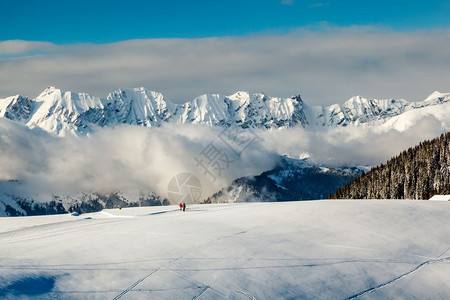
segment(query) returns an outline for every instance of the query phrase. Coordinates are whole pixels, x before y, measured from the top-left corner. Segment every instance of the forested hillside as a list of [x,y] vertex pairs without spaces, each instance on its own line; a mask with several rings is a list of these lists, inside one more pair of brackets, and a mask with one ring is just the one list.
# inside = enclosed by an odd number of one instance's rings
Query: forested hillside
[[428,199],[435,194],[450,194],[450,131],[433,140],[421,142],[420,144],[403,152],[386,163],[374,168],[369,172],[354,180],[339,190],[331,198],[344,199]]

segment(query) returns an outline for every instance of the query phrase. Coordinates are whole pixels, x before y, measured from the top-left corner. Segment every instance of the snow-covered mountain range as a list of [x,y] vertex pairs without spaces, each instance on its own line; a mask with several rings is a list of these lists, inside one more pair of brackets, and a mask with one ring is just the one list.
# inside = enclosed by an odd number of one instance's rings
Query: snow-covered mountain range
[[[417,128],[431,126],[430,132],[450,129],[450,93],[435,92],[422,102],[366,99],[356,95],[345,103],[326,106],[309,106],[298,96],[283,98],[270,97],[262,93],[238,92],[229,96],[215,94],[203,95],[180,105],[166,100],[162,94],[141,88],[121,89],[109,94],[106,98],[93,97],[85,93],[66,92],[50,86],[34,99],[19,95],[0,99],[0,135],[3,157],[3,173],[0,182],[0,216],[15,215],[49,214],[74,211],[87,212],[118,206],[160,205],[168,202],[163,190],[156,191],[155,187],[166,184],[180,164],[194,173],[200,170],[189,168],[188,162],[199,153],[201,144],[211,144],[218,133],[217,127],[237,126],[256,129],[253,133],[258,132],[258,146],[244,155],[249,162],[251,154],[257,166],[262,160],[278,159],[265,154],[274,152],[280,156],[286,155],[294,159],[282,158],[279,164],[263,170],[251,167],[254,173],[234,174],[225,185],[207,195],[202,201],[215,202],[277,201],[325,198],[353,178],[361,174],[361,169],[352,167],[371,164],[365,162],[353,164],[339,156],[339,152],[346,153],[351,148],[362,143],[353,143],[367,133],[383,136],[392,129],[398,133],[387,137],[389,143],[403,133],[418,135]],[[169,126],[154,130],[141,130],[137,127],[97,130],[103,127],[115,127],[122,124],[155,128],[167,124],[206,124],[201,129],[201,138],[192,136],[178,141],[177,150],[167,156],[167,152],[178,135],[167,143],[166,135],[179,126]],[[98,189],[88,184],[71,194],[60,189],[54,193],[52,176],[68,186],[82,178],[97,178],[105,187]],[[116,185],[128,180],[119,174],[133,174],[129,180],[133,183],[137,181],[147,190],[151,184],[150,192],[135,197]],[[128,136],[133,129],[135,137],[119,149],[119,144],[111,141],[110,135]],[[159,173],[158,155],[168,157],[163,166],[174,164],[167,172]],[[342,139],[348,132],[354,131],[349,147],[339,147]],[[90,146],[94,136],[104,142],[92,146],[100,149],[92,153]],[[103,160],[103,149],[115,149],[112,156]],[[38,195],[34,188],[44,183],[45,191]],[[315,162],[302,159],[309,156],[323,158]],[[329,134],[339,142],[325,142]],[[272,131],[264,129],[288,129],[295,126],[294,130]],[[313,142],[324,146],[309,146],[308,137]],[[335,152],[341,165],[333,163]],[[51,134],[34,130],[26,127],[42,129]],[[146,148],[141,145],[141,140],[148,140]],[[63,177],[68,173],[73,174],[67,178]],[[129,188],[126,181],[122,186]],[[406,134],[408,142],[412,138]],[[329,152],[322,149],[333,148]]]
[[149,127],[160,126],[167,122],[182,124],[189,123],[219,126],[237,125],[243,128],[286,128],[298,125],[308,128],[322,128],[353,125],[358,126],[380,125],[397,116],[409,111],[427,107],[431,107],[450,102],[450,93],[435,92],[423,101],[417,102],[390,99],[386,100],[366,99],[358,95],[343,103],[327,106],[311,106],[304,103],[300,96],[285,98],[271,97],[261,93],[238,92],[229,96],[214,94],[203,95],[183,104],[176,104],[166,100],[162,94],[142,88],[120,89],[111,93],[105,98],[94,97],[84,93],[67,92],[53,87],[48,87],[40,95],[33,99],[18,95],[0,99],[0,117],[20,122],[32,128],[37,127],[59,135],[64,135],[68,133],[85,134],[91,131],[94,127],[115,126],[119,124],[129,124]]

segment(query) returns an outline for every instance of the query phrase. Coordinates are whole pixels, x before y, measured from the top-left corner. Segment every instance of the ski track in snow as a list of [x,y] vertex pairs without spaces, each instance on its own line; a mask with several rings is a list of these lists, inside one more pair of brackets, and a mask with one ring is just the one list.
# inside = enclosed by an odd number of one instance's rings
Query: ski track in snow
[[[132,290],[142,282],[156,273],[161,270],[168,270],[174,272],[179,275],[184,277],[187,278],[186,276],[176,271],[192,271],[188,269],[177,269],[169,268],[170,265],[178,261],[183,259],[183,256],[177,258],[172,260],[166,264],[162,267],[159,267],[145,276],[141,278],[128,287],[115,297],[112,299],[115,300],[119,299]],[[203,286],[202,290],[196,295],[191,299],[193,300],[200,298],[208,289],[212,289],[213,283],[217,281],[219,279],[215,279],[213,282],[208,285],[203,285],[205,284],[201,283]],[[191,281],[195,281],[190,278],[188,278]],[[198,281],[195,282],[199,283]]]
[[257,298],[252,295],[248,293],[241,290],[236,290],[236,292],[242,294],[248,298],[252,300],[257,300],[255,299]]
[[[328,211],[337,216],[345,211],[335,212],[342,203],[330,202],[280,204],[195,206],[181,214],[141,211],[137,210],[136,218],[116,218],[113,210],[110,218],[79,219],[68,220],[19,228],[0,233],[0,245],[9,251],[11,257],[0,260],[0,275],[8,279],[9,274],[36,274],[45,273],[64,274],[81,281],[82,285],[56,289],[46,296],[66,295],[75,299],[106,296],[111,299],[118,299],[159,295],[163,298],[175,298],[184,295],[186,299],[241,298],[256,299],[268,292],[267,298],[313,295],[329,298],[326,274],[349,274],[347,278],[339,280],[330,289],[336,293],[335,298],[357,299],[392,284],[432,264],[448,264],[450,260],[447,241],[434,234],[433,240],[439,248],[429,249],[421,242],[410,243],[413,254],[392,255],[393,251],[381,250],[386,240],[363,242],[350,231],[341,229],[352,228],[354,221],[348,221],[346,227],[335,227],[335,219],[319,226],[312,224],[306,216],[314,210],[299,214],[292,211],[308,210],[312,205],[318,216],[314,220],[326,220]],[[156,242],[161,241],[178,242],[181,237],[187,244],[167,252],[151,251],[145,256],[134,256],[133,249],[141,249],[141,242],[135,239],[136,235],[121,240],[126,246],[128,257],[116,260],[111,256],[105,256],[105,262],[85,260],[77,265],[77,255],[73,254],[66,260],[54,259],[58,251],[53,251],[50,258],[46,252],[41,256],[28,256],[34,249],[20,250],[23,256],[16,256],[15,246],[27,247],[27,242],[33,240],[34,245],[58,245],[59,237],[65,235],[83,238],[79,242],[92,244],[107,252],[108,248],[101,248],[102,241],[98,239],[99,234],[113,232],[124,233],[140,230]],[[117,271],[129,280],[112,284],[84,285],[92,274],[114,277],[115,273],[108,275],[109,271]],[[441,227],[439,232],[447,233],[447,215],[440,210],[432,225],[426,213],[419,220],[431,228]],[[378,278],[393,278],[387,281],[377,280],[362,291],[360,283],[365,278],[353,277],[383,267],[388,267],[373,274]],[[174,222],[179,226],[190,224],[181,232],[151,228],[155,224],[166,227]],[[427,208],[445,204],[413,204],[421,214]],[[285,294],[280,290],[285,284],[300,285]],[[352,234],[350,239],[340,239],[333,236],[334,229],[336,234]],[[360,229],[379,234],[379,227],[372,226]],[[180,278],[179,284],[163,281],[167,278]],[[347,280],[356,280],[360,282],[349,287]],[[399,206],[398,213],[402,218],[406,216]],[[395,202],[379,202],[385,205],[396,205]],[[336,220],[352,220],[347,215]],[[408,216],[407,222],[416,222],[415,218]],[[298,276],[299,282],[289,282],[292,278]],[[310,239],[304,236],[310,232],[314,235]],[[264,292],[256,284],[264,284]],[[319,284],[316,289],[309,288],[313,284]],[[2,296],[2,286],[0,282],[0,299]],[[380,256],[375,252],[387,251]],[[9,245],[17,242],[26,242],[22,244]],[[379,216],[375,209],[371,214]],[[241,214],[243,218],[236,218],[236,214]],[[247,277],[252,284],[246,284]],[[397,248],[405,246],[394,244]],[[398,231],[386,231],[393,234]],[[346,293],[341,291],[347,287]],[[23,224],[19,222],[10,225]]]
[[124,290],[119,294],[112,299],[115,300],[119,299],[129,292],[130,291],[135,287],[146,279],[151,276],[159,270],[159,268],[157,268],[157,269],[152,272],[151,272],[145,276],[141,278],[135,282],[130,286],[126,289]]
[[[244,262],[238,266],[215,268],[181,268],[159,267],[158,271],[171,271],[181,275],[179,272],[199,272],[220,271],[247,270],[270,269],[294,268],[311,267],[331,266],[344,264],[357,263],[365,264],[368,263],[381,263],[398,265],[399,264],[412,264],[411,262],[403,261],[393,261],[378,259],[344,259],[346,260],[341,260],[326,262],[316,262],[312,259],[310,263],[286,264],[276,264],[260,266],[246,266]],[[76,265],[72,264],[68,265],[48,265],[26,266],[16,266],[0,265],[0,269],[21,270],[30,270],[53,271],[61,270],[70,271],[106,270],[115,271],[133,270],[138,271],[146,271],[154,268],[134,268],[103,267],[101,266],[121,264],[132,264],[138,262],[161,261],[164,259],[158,259],[154,260],[146,260],[126,262],[94,264],[86,264]],[[220,260],[238,260],[235,258],[220,258]],[[261,259],[256,259],[253,261],[265,261]],[[273,260],[271,258],[266,261]],[[208,260],[212,260],[209,257]]]
[[[401,279],[412,274],[412,273],[416,272],[423,267],[428,265],[440,263],[444,263],[448,261],[450,261],[450,257],[440,258],[439,259],[440,256],[435,259],[429,260],[421,263],[411,270],[400,275],[395,277],[392,279],[380,284],[370,288],[357,293],[347,298],[346,299],[346,300],[355,299],[364,296],[384,287],[388,285],[392,284]],[[441,256],[449,250],[447,249]]]
[[[151,272],[145,276],[141,278],[135,282],[130,286],[115,297],[114,296],[114,300],[120,299],[123,296],[149,277],[156,273],[157,272],[162,268],[160,267],[158,267],[158,268]],[[169,265],[183,258],[181,256],[167,263],[166,265]]]
[[202,290],[202,291],[193,297],[192,300],[193,300],[197,299],[205,293],[210,287],[211,286],[207,286],[203,289]]
[[[206,291],[210,289],[221,294],[221,293],[216,290],[213,289],[213,286],[215,282],[220,281],[218,280],[224,276],[222,275],[223,276],[218,276],[215,280],[208,285],[204,287],[205,288],[192,298],[192,300],[194,300],[200,298]],[[239,265],[232,267],[231,269],[233,270],[240,269]],[[247,262],[246,262],[243,264],[242,265],[248,264],[253,259],[248,259]],[[247,296],[249,295],[244,294]]]

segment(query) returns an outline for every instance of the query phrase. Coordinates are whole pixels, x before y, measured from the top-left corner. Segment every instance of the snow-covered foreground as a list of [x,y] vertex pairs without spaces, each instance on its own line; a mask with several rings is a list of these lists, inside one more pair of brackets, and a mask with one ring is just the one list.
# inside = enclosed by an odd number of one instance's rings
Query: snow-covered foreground
[[450,299],[450,203],[425,201],[334,201],[205,205],[188,206],[187,212],[180,212],[175,206],[121,209],[77,216],[70,215],[10,218],[0,218],[0,298],[87,299],[269,299],[296,298],[317,299],[380,298]]

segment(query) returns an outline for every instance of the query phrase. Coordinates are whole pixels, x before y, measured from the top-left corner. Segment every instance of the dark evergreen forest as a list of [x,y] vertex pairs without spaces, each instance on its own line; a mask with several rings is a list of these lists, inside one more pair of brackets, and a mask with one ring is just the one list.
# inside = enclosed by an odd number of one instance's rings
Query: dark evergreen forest
[[369,173],[364,173],[358,178],[336,191],[336,193],[329,198],[344,199],[428,199],[436,194],[450,194],[450,132],[432,140],[421,142],[420,144],[405,151],[390,160],[385,164],[375,167]]

